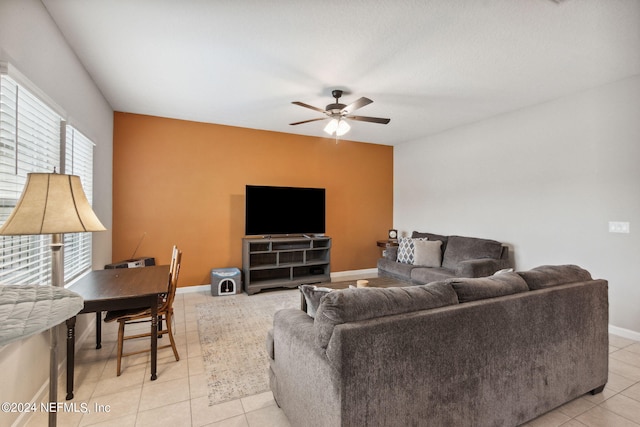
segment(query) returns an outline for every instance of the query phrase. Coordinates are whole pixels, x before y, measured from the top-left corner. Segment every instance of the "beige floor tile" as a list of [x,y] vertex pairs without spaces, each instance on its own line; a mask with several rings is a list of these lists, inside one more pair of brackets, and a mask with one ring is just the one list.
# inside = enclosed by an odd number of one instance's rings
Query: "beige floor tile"
[[640,383],[637,383],[621,392],[623,393],[622,394],[628,397],[640,402]]
[[[136,368],[143,368],[150,364],[150,353],[143,353],[124,357],[123,356],[121,364],[121,375],[124,375],[128,370]],[[105,365],[101,379],[110,378],[117,375],[117,354],[115,350],[112,355],[108,360]],[[135,351],[132,347],[127,347],[124,351]]]
[[202,349],[199,341],[197,342],[188,342],[187,345],[187,356],[188,358],[197,357],[202,357]]
[[523,426],[530,427],[557,427],[570,420],[572,418],[562,413],[558,409],[551,411],[524,424]]
[[610,354],[610,358],[624,362],[633,366],[640,367],[640,353],[632,352],[625,349],[616,351]]
[[209,406],[208,396],[192,399],[191,400],[192,425],[195,427],[205,426],[205,425],[224,420],[244,414],[242,405],[239,399],[211,406]]
[[609,389],[616,392],[619,392],[633,385],[639,381],[628,378],[624,376],[611,371],[609,371],[608,376],[608,381],[606,385],[605,389]]
[[558,411],[566,415],[571,418],[574,418],[579,415],[587,411],[596,405],[592,402],[585,398],[581,397],[565,404],[558,408]]
[[185,324],[185,332],[197,332],[198,328],[198,326],[197,322],[189,322]]
[[209,424],[203,427],[249,427],[247,420],[245,415],[241,415],[217,422]]
[[619,394],[607,400],[600,405],[601,407],[606,409],[634,422],[640,424],[640,402],[620,394]]
[[166,405],[149,410],[139,412],[136,422],[135,427],[164,427],[191,426],[191,415],[190,402],[186,400],[181,402]]
[[208,396],[208,388],[207,377],[204,375],[201,374],[189,376],[190,397],[192,399],[205,396]]
[[[72,401],[88,401],[93,394],[97,385],[98,381],[92,378],[88,379],[81,375],[77,375],[77,369],[74,376],[73,397]],[[66,377],[66,373],[63,373],[58,381],[58,400],[61,401],[66,400],[67,391],[66,390],[67,384]]]
[[98,381],[92,397],[101,396],[124,390],[128,388],[142,388],[143,380],[146,374],[146,366],[137,366],[135,367],[131,367],[123,371],[121,376],[116,376],[115,368],[109,376]]
[[162,382],[155,381],[145,383],[143,386],[140,401],[139,410],[143,411],[164,406],[165,405],[181,402],[190,400],[190,395],[189,382],[188,378],[183,378],[174,380]]
[[192,357],[188,358],[189,375],[191,376],[196,375],[201,375],[205,373],[204,361],[203,357],[199,356],[197,357]]
[[603,392],[593,395],[590,394],[590,393],[583,396],[584,399],[594,404],[599,404],[603,402],[609,398],[620,392],[616,391],[611,388],[607,385],[603,391]]
[[[95,382],[99,381],[102,377],[106,366],[106,361],[99,360],[99,361],[75,361],[74,368],[74,384],[81,384],[84,382]],[[66,378],[65,376],[64,384],[66,384]]]
[[249,427],[289,427],[290,425],[283,411],[275,405],[273,405],[254,411],[245,413]]
[[561,427],[586,427],[586,425],[580,422],[575,419],[573,419],[561,425]]
[[[154,382],[160,382],[169,381],[181,378],[186,378],[189,376],[188,363],[186,359],[182,359],[176,362],[173,357],[169,359],[158,360],[157,367],[157,378]],[[150,381],[151,368],[150,364],[146,367],[145,381]]]
[[136,424],[137,414],[131,414],[126,416],[117,418],[110,419],[99,423],[91,424],[91,427],[135,427]]
[[597,406],[582,414],[575,419],[589,427],[638,427],[639,425],[600,406]]
[[[79,426],[82,418],[83,414],[79,412],[73,412],[72,410],[66,411],[62,410],[56,414],[56,421],[58,426],[71,427]],[[33,414],[27,421],[25,427],[39,427],[48,425],[49,414],[48,412],[39,410]]]
[[249,412],[270,406],[276,405],[272,392],[268,390],[268,392],[261,393],[256,395],[242,398],[241,401],[245,412]]
[[[94,397],[88,402],[90,413],[83,415],[80,426],[84,426],[91,425],[96,423],[109,421],[129,415],[136,414],[138,410],[141,395],[142,385],[123,391]],[[102,408],[99,412],[94,410],[99,407]]]
[[609,371],[619,375],[633,381],[634,383],[640,381],[640,367],[634,366],[610,356],[609,359]]
[[625,347],[625,350],[635,353],[640,353],[640,343],[636,342],[635,343],[629,346]]
[[82,348],[76,350],[75,356],[75,360],[77,363],[93,361],[105,361],[109,359],[116,347],[116,343],[115,339],[112,341],[105,340],[103,334],[102,345],[100,349],[95,349],[95,343],[92,338],[89,345],[85,344]]
[[186,340],[187,344],[196,343],[200,344],[200,339],[198,331],[197,330],[195,331],[187,332],[186,335]]
[[637,343],[636,341],[626,338],[611,334],[609,334],[609,345],[620,348],[623,348]]

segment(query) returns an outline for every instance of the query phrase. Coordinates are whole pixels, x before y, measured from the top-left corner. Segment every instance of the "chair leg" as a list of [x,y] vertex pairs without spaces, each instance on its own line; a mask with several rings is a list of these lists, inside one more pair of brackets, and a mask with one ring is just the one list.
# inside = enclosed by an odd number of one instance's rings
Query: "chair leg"
[[125,321],[119,321],[118,337],[117,354],[117,376],[121,376],[121,363],[123,351]]
[[172,330],[172,315],[171,311],[168,311],[166,315],[166,321],[167,329],[171,345],[176,361],[179,361],[179,357]]

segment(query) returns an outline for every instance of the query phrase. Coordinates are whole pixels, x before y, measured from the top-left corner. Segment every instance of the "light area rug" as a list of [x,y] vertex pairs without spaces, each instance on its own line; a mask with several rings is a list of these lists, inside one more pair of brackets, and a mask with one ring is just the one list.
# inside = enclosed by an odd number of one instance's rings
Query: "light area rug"
[[211,302],[197,304],[198,329],[207,380],[209,404],[212,405],[264,392],[269,390],[268,377],[268,357],[266,349],[266,335],[272,327],[274,313],[281,308],[300,308],[300,292],[297,288],[289,290],[265,291],[250,296],[243,294],[213,297]]

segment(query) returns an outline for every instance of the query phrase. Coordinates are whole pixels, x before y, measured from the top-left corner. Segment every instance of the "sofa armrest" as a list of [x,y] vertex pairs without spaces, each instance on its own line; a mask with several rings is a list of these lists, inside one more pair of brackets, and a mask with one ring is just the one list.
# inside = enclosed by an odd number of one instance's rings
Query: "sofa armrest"
[[306,313],[298,309],[289,308],[277,311],[274,316],[273,347],[274,358],[270,360],[270,387],[276,401],[283,410],[292,425],[317,426],[340,426],[340,412],[335,408],[340,408],[340,396],[338,392],[341,380],[336,371],[329,363],[325,351],[316,345],[313,321]]
[[392,261],[396,261],[397,259],[398,247],[396,246],[392,246],[385,248],[385,249],[383,253],[383,257]]
[[510,267],[509,261],[504,259],[477,259],[462,261],[457,264],[455,270],[455,277],[467,277],[472,278],[489,276],[502,269]]

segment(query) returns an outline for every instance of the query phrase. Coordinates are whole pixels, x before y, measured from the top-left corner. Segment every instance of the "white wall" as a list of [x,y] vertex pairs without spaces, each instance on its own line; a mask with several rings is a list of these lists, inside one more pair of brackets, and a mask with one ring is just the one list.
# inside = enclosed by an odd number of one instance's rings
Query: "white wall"
[[[640,285],[640,152],[640,75],[606,86],[476,123],[421,140],[397,146],[394,152],[394,225],[406,233],[416,230],[496,239],[511,246],[517,269],[522,270],[545,264],[573,263],[588,269],[593,276],[609,280],[610,324],[640,334]],[[608,221],[630,221],[631,234],[608,233]]]
[[[0,61],[7,61],[66,112],[68,121],[96,142],[94,168],[94,210],[108,230],[112,228],[112,163],[113,111],[64,39],[40,1],[34,0],[0,0]],[[28,402],[48,379],[49,363],[48,334],[46,333],[0,348],[0,371],[2,375],[2,386],[0,390],[0,401],[17,402]],[[94,250],[93,257],[94,267],[98,268],[111,261],[111,232],[94,233]],[[0,413],[0,425],[11,425],[15,420],[17,414]],[[78,334],[82,334],[89,324],[89,319],[84,315],[79,319]],[[59,341],[62,347],[59,352],[60,359],[65,358],[64,335],[62,330]]]

